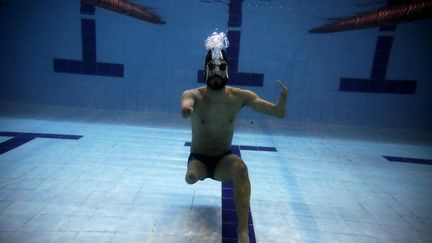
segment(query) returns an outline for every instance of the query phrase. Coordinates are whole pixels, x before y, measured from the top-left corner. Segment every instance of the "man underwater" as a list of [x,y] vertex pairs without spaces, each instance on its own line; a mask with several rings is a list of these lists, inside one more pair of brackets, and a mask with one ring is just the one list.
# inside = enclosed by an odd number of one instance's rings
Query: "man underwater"
[[251,188],[246,163],[231,151],[231,146],[236,118],[241,109],[245,106],[250,107],[256,111],[281,118],[285,116],[285,108],[287,100],[288,89],[282,82],[278,80],[281,90],[278,103],[274,104],[261,98],[252,91],[226,86],[228,79],[228,61],[224,50],[228,45],[228,40],[223,32],[215,33],[207,38],[206,45],[208,51],[205,61],[205,76],[206,86],[184,91],[181,97],[181,117],[186,118],[191,117],[192,131],[192,138],[191,151],[188,161],[187,173],[185,179],[188,184],[193,184],[200,180],[210,178],[218,181],[232,183],[234,187],[234,199],[238,223],[237,234],[239,243],[249,243],[248,224],[248,213],[250,201]]

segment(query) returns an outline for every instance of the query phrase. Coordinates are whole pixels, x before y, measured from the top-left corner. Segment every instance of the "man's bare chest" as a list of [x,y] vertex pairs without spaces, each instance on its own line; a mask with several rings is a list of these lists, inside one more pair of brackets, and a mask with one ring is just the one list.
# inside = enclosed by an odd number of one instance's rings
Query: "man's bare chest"
[[203,102],[199,103],[194,107],[195,119],[199,120],[201,124],[225,125],[232,124],[236,118],[241,108],[238,102],[232,101],[224,101],[217,103]]

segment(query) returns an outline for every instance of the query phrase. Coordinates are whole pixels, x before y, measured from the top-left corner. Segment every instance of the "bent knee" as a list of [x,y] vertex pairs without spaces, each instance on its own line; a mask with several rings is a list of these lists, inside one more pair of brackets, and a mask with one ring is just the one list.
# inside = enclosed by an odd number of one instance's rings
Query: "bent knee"
[[234,167],[234,172],[236,177],[240,179],[248,179],[248,169],[246,164],[242,161],[237,163],[236,163]]
[[186,183],[191,184],[193,184],[197,182],[199,178],[197,177],[199,176],[189,173],[191,174],[187,174],[185,177],[185,179]]

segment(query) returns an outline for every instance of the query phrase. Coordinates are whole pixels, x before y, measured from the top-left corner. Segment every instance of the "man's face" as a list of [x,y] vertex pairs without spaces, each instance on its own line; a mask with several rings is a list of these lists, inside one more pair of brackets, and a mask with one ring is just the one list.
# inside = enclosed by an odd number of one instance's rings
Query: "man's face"
[[206,66],[207,72],[207,83],[208,87],[215,90],[219,90],[223,88],[226,84],[228,79],[228,66],[225,60],[220,59],[215,61],[214,60],[210,61]]

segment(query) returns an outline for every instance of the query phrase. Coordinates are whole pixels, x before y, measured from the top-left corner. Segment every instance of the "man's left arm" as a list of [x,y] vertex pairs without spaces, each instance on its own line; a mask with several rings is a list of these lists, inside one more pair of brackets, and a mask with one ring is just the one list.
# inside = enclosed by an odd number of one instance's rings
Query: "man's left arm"
[[274,104],[261,98],[253,92],[251,91],[244,91],[245,97],[245,105],[249,106],[250,107],[259,112],[275,116],[279,118],[283,118],[285,114],[285,109],[287,100],[288,90],[287,86],[282,82],[278,80],[277,81],[281,88],[281,91],[278,102],[277,104]]

